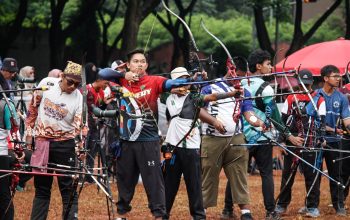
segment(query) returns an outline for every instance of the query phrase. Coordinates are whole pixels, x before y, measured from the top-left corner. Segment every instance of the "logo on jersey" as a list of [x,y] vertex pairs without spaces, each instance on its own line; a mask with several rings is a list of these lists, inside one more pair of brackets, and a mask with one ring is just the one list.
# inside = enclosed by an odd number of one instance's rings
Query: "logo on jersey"
[[151,89],[145,89],[147,90],[143,90],[139,92],[134,94],[134,97],[137,99],[141,97],[143,97],[147,95],[151,94]]
[[339,108],[340,104],[339,101],[334,101],[333,106],[335,108]]

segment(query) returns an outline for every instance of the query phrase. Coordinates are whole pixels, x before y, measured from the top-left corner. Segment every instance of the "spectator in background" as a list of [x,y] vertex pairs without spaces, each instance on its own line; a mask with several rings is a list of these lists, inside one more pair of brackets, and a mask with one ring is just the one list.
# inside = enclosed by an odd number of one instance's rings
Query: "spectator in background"
[[86,84],[90,84],[94,82],[95,80],[96,82],[97,76],[96,78],[98,71],[98,69],[94,63],[90,62],[91,63],[86,63],[85,66],[86,82]]
[[63,74],[62,70],[58,69],[53,69],[48,73],[48,77],[59,78],[61,78],[62,72]]
[[114,70],[116,70],[123,73],[126,73],[127,67],[126,68],[126,63],[121,60],[116,60],[111,64],[111,68]]

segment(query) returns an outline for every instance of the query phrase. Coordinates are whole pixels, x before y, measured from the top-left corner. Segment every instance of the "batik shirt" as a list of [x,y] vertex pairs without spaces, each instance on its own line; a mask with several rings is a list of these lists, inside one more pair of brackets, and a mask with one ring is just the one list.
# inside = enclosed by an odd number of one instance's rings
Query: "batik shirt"
[[62,91],[60,85],[62,79],[58,78],[46,77],[37,85],[40,87],[45,86],[49,86],[49,91],[44,91],[36,92],[28,111],[28,116],[26,120],[26,125],[27,133],[34,134],[36,138],[54,139],[58,141],[72,139],[80,133],[81,120],[82,114],[82,95],[78,89],[74,90],[70,95]]

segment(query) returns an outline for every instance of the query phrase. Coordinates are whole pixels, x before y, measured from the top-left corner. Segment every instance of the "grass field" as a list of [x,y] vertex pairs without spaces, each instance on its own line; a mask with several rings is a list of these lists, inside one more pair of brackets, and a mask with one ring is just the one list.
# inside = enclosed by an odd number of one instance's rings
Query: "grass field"
[[[79,199],[79,219],[89,219],[93,220],[104,219],[108,219],[108,215],[106,203],[106,199],[103,193],[97,191],[96,185],[89,185],[83,189],[82,193]],[[14,199],[15,211],[15,219],[21,220],[29,219],[31,211],[34,192],[33,180],[30,180],[27,185],[26,192],[17,192]],[[261,189],[261,183],[260,176],[249,176],[249,184],[250,188],[252,212],[255,219],[264,219],[265,212],[263,204]],[[297,214],[298,209],[303,206],[304,200],[306,193],[304,187],[303,177],[299,174],[297,174],[293,190],[293,197],[292,202],[288,209],[288,212],[284,219],[304,219],[304,217]],[[134,198],[132,202],[133,209],[129,215],[128,219],[153,219],[148,208],[147,198],[143,188],[142,184],[138,184]],[[336,217],[333,208],[328,206],[330,203],[330,197],[328,180],[322,177],[321,192],[321,196],[320,207],[321,215],[318,219],[327,219],[331,220],[344,219],[350,219],[350,217]],[[171,215],[171,219],[190,219],[186,189],[182,181]],[[61,199],[56,181],[55,181],[52,194],[48,219],[57,220],[61,219]],[[207,219],[219,219],[224,202],[224,193],[226,182],[226,177],[222,174],[220,177],[220,184],[218,206],[207,210]],[[275,197],[279,191],[281,171],[274,171],[275,187]],[[112,183],[113,198],[117,198],[116,184]],[[349,201],[347,201],[346,205],[349,205]],[[235,213],[238,213],[237,208]]]

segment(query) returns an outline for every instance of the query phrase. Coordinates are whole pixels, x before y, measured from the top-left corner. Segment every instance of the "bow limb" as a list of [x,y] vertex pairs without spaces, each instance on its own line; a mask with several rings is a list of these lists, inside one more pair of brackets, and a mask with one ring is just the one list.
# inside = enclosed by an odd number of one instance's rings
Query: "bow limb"
[[235,66],[235,64],[231,55],[228,49],[227,48],[219,38],[218,38],[207,29],[202,18],[201,17],[200,23],[202,28],[212,37],[220,44],[226,53],[231,63]]
[[165,9],[170,13],[176,17],[178,19],[179,19],[186,29],[187,31],[190,36],[193,46],[196,52],[199,52],[199,50],[196,43],[192,33],[189,27],[185,21],[179,16],[175,13],[169,9],[164,1],[165,0],[162,0],[162,4]]

